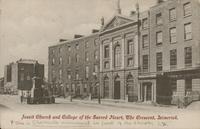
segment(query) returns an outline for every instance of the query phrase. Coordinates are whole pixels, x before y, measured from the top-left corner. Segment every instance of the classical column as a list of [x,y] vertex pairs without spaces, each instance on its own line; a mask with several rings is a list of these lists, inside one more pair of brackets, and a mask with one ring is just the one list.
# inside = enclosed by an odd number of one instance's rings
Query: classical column
[[123,69],[125,66],[125,57],[124,59],[125,55],[125,38],[123,34],[121,41],[121,54],[122,52],[121,57],[121,68]]
[[146,101],[147,93],[147,86],[146,85],[142,88],[144,88],[144,103]]
[[151,84],[151,91],[152,91],[151,95],[152,93],[151,97],[151,101],[154,102],[154,86],[152,82]]
[[104,43],[100,42],[100,55],[99,53],[100,57],[100,72],[102,72],[103,68],[103,61],[102,63],[103,59],[103,44]]
[[138,55],[139,57],[138,52],[138,35],[135,35],[134,38],[134,60],[135,64],[134,62],[134,67],[139,67],[138,64],[138,58],[139,60]]
[[157,97],[156,90],[157,88],[156,81],[155,79],[152,83],[153,88],[154,86],[153,91],[154,91],[153,94],[154,98],[154,102],[158,101],[157,100],[156,95]]
[[112,39],[109,45],[110,47],[109,52],[110,56],[109,54],[110,58],[110,70],[114,69],[113,68],[113,60],[114,62],[113,57],[114,53],[113,55],[114,52],[113,47],[113,43]]
[[141,90],[141,82],[139,80],[137,85],[138,89],[137,87],[138,91],[138,101],[141,101],[141,92],[140,94]]

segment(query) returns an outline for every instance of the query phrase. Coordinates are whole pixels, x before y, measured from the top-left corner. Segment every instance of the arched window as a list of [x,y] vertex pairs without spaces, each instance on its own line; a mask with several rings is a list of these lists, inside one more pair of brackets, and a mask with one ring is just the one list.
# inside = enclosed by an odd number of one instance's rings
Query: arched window
[[77,53],[75,57],[76,59],[76,63],[80,62],[79,61],[79,55]]
[[120,96],[120,91],[121,87],[120,89],[121,86],[120,82],[121,84],[120,78],[121,77],[117,75],[115,78],[114,83],[114,99],[120,99],[121,94]]
[[109,98],[109,78],[106,76],[104,79],[104,98]]
[[114,57],[115,67],[120,67],[121,63],[121,50],[120,45],[117,45],[114,50]]
[[62,57],[60,57],[59,60],[59,64],[62,65]]

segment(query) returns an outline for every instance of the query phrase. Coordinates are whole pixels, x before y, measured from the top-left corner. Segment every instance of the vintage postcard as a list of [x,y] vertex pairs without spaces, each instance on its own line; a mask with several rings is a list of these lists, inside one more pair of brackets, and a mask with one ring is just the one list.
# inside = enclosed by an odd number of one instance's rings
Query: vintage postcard
[[200,0],[0,0],[0,128],[3,129],[200,129],[200,21]]

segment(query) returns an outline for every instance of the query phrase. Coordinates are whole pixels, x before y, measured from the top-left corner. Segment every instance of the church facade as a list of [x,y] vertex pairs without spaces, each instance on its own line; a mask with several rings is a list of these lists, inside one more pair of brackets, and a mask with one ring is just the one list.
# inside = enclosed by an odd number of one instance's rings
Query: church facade
[[137,30],[138,32],[138,24],[133,18],[120,15],[115,15],[108,23],[104,25],[104,26],[100,32],[99,36],[100,40],[100,79],[101,93],[101,97],[105,99],[120,99],[124,100],[137,101],[138,91],[137,87],[138,81],[137,76],[138,78],[138,35]]

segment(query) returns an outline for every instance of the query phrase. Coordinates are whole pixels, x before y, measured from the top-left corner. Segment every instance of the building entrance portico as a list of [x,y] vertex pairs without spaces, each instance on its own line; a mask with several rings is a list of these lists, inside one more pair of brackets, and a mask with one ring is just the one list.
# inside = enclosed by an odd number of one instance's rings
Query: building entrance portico
[[145,82],[144,84],[143,82],[141,89],[142,87],[142,100],[143,102],[152,101],[152,83],[150,82]]
[[80,84],[78,84],[80,83],[76,84],[75,93],[76,96],[80,96]]

